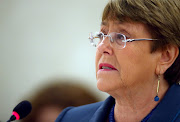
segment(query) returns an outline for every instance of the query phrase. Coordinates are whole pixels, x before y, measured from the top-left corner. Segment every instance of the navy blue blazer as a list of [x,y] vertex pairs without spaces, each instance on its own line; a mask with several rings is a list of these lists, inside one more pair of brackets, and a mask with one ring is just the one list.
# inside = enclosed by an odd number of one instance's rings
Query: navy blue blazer
[[[110,96],[105,101],[91,104],[86,105],[78,107],[69,107],[63,110],[56,120],[55,122],[106,122],[108,118],[109,113],[111,108],[114,104],[115,102],[114,98]],[[175,84],[170,87],[162,100],[153,112],[151,117],[149,118],[148,122],[180,122],[180,85]]]

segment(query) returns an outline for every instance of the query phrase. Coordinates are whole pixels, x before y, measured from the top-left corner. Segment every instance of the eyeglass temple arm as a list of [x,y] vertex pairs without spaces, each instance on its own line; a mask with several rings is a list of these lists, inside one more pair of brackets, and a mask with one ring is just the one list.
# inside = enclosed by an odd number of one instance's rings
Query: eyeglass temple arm
[[147,40],[151,40],[149,41],[154,40],[159,40],[157,39],[126,39],[127,42],[140,41]]

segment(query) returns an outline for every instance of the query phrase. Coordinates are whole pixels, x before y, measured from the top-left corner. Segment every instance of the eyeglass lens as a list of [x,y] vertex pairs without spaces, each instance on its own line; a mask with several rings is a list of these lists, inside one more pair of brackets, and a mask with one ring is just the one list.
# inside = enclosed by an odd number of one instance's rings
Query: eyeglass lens
[[96,47],[100,43],[103,41],[104,41],[104,39],[108,38],[112,47],[120,48],[121,49],[125,47],[126,43],[126,37],[122,34],[113,32],[108,35],[103,35],[105,34],[97,32],[95,33],[90,33],[90,37],[89,38],[92,45]]

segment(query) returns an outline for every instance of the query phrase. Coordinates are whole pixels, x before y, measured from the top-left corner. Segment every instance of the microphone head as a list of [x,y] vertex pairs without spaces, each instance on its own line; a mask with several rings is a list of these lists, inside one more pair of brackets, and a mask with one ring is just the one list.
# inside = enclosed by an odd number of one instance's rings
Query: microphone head
[[16,118],[16,120],[21,119],[25,117],[31,112],[32,108],[32,106],[30,102],[25,100],[25,101],[20,102],[13,110],[13,114]]

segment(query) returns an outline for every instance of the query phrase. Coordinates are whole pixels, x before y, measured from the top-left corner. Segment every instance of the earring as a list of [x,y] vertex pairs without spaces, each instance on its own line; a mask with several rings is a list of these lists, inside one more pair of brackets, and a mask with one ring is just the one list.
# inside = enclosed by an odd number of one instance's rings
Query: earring
[[157,101],[155,102],[159,101],[158,93],[159,91],[160,77],[160,75],[158,75],[158,82],[157,89],[157,93],[155,97],[154,96],[154,101]]

